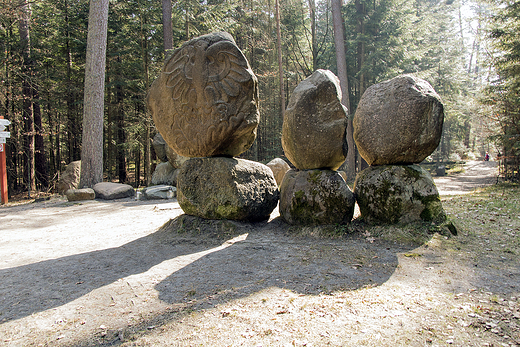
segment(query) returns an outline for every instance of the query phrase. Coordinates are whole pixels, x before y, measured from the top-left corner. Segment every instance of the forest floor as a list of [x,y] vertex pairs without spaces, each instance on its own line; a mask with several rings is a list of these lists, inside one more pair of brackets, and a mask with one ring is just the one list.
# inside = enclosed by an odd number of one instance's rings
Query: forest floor
[[397,226],[369,226],[356,219],[347,227],[296,228],[287,225],[274,213],[268,222],[250,224],[227,221],[208,221],[183,215],[176,201],[138,201],[129,199],[72,203],[58,197],[42,202],[0,207],[0,346],[447,346],[520,346],[520,186],[502,183],[496,186],[496,169],[492,162],[470,162],[463,173],[435,178],[447,213],[459,229],[457,236],[450,236],[445,228],[429,224]]

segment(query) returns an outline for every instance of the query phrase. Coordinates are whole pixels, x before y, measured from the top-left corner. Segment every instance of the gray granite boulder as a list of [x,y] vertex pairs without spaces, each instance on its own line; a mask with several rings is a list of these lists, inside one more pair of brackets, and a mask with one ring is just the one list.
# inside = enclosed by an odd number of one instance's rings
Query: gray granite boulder
[[167,161],[166,148],[168,147],[164,139],[160,133],[157,133],[154,137],[152,141],[152,145],[154,149],[155,153],[157,157],[160,161],[165,162]]
[[246,151],[253,143],[256,137],[256,130],[259,122],[257,78],[252,71],[246,58],[229,33],[222,32],[196,37],[170,53],[165,61],[161,72],[150,88],[147,98],[147,104],[157,128],[168,145],[178,154],[186,157],[237,156]]
[[338,78],[331,72],[327,70],[317,70],[295,88],[290,98],[284,118],[282,130],[282,145],[286,156],[297,169],[315,169],[319,168],[336,170],[345,160],[348,149],[346,139],[347,115],[346,109],[341,103],[341,91]]
[[178,173],[178,169],[173,168],[170,162],[162,162],[157,165],[152,175],[151,181],[152,185],[167,185],[176,186],[177,177]]
[[283,159],[279,158],[275,158],[266,164],[272,171],[278,186],[280,186],[284,176],[287,171],[290,170],[290,167]]
[[68,189],[65,193],[67,200],[71,202],[76,201],[92,200],[96,198],[95,191],[91,188],[84,188],[80,189]]
[[171,199],[176,197],[177,188],[170,185],[158,185],[156,186],[152,186],[144,188],[141,192],[142,194],[142,198],[146,200],[167,199]]
[[81,172],[81,161],[73,161],[67,165],[66,169],[61,175],[56,187],[59,194],[65,194],[70,189],[76,189],[79,185],[80,178]]
[[280,204],[279,208],[280,214],[289,224],[298,225],[344,224],[350,222],[354,213],[355,199],[354,195],[342,177],[338,172],[330,170],[304,170],[300,171],[291,169],[286,173],[280,188]]
[[440,199],[438,191],[429,172],[418,165],[385,165],[368,167],[357,175],[354,187],[354,191],[363,219],[370,222],[394,224],[421,221],[443,222],[446,218]]
[[177,184],[177,198],[180,206],[186,214],[209,219],[225,219],[247,221],[255,221],[268,219],[271,213],[277,205],[279,196],[278,188],[272,172],[266,165],[248,160],[224,157],[212,157],[210,158],[192,158],[185,162],[179,172]]
[[360,155],[371,165],[407,164],[420,163],[436,149],[441,138],[444,116],[443,105],[439,96],[427,81],[408,75],[404,75],[371,86],[364,93],[357,107],[353,120],[354,139],[358,147]]
[[127,184],[116,183],[110,182],[102,182],[95,184],[93,188],[96,194],[96,198],[108,200],[123,198],[132,197],[135,195],[135,191],[133,187]]
[[166,144],[166,155],[169,163],[171,164],[173,168],[177,169],[181,167],[184,162],[190,158],[186,157],[185,157],[178,154],[170,147]]

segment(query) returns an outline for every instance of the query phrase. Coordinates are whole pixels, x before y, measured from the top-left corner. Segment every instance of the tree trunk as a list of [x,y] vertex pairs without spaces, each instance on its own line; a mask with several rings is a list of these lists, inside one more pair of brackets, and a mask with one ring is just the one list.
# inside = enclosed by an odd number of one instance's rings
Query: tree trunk
[[317,51],[316,30],[316,15],[315,0],[308,0],[310,13],[311,25],[311,34],[312,56],[312,69],[314,72],[317,68]]
[[173,39],[172,16],[172,4],[171,0],[162,0],[162,16],[163,28],[164,50],[173,49]]
[[[151,142],[151,125],[152,123],[151,116],[146,107],[145,108],[144,122],[145,130],[145,135],[143,143],[144,151],[144,180],[147,187],[151,182],[151,150],[150,146]],[[146,18],[141,17],[141,49],[143,66],[145,87],[146,95],[148,95],[149,85],[149,63],[148,42],[145,33],[145,24],[147,23]],[[171,26],[171,0],[169,3],[170,14],[169,17]],[[165,50],[166,46],[166,36],[165,39]],[[173,45],[173,37],[172,39],[172,47]],[[164,7],[164,0],[163,5]]]
[[121,60],[118,55],[116,63],[116,67],[115,100],[115,117],[117,132],[117,157],[116,157],[118,177],[120,183],[124,183],[127,181],[126,158],[126,147],[125,149],[126,142],[125,119],[125,111],[123,107],[124,95],[122,84],[123,84],[123,78],[120,71],[121,65]]
[[24,177],[29,198],[31,197],[31,190],[35,188],[35,168],[34,161],[35,157],[34,136],[34,116],[33,112],[31,80],[32,68],[29,27],[31,14],[29,4],[24,0],[21,3],[21,17],[19,21],[19,30],[23,61],[22,66],[22,73],[23,77],[22,84],[22,92],[23,96],[22,109],[22,115],[24,122]]
[[65,25],[65,58],[67,62],[66,79],[66,89],[65,96],[67,108],[67,129],[68,151],[68,159],[69,163],[73,161],[79,160],[81,156],[79,139],[80,137],[79,121],[76,106],[76,99],[73,87],[72,74],[72,64],[70,43],[71,44],[68,8],[68,3],[66,0],[64,5]]
[[85,74],[84,102],[83,121],[83,129],[81,159],[82,160],[81,169],[80,187],[92,187],[103,180],[103,129],[104,95],[105,70],[106,56],[108,11],[109,0],[91,0],[90,2]]
[[352,119],[350,116],[350,107],[347,72],[344,39],[343,21],[341,15],[341,0],[332,0],[333,25],[334,27],[334,38],[336,54],[338,77],[340,81],[342,96],[342,103],[347,109],[348,120],[346,136],[347,137],[348,151],[345,170],[349,181],[355,179],[355,144],[353,138],[353,130]]
[[285,99],[284,80],[284,76],[282,56],[281,35],[280,21],[280,17],[279,0],[275,0],[276,23],[277,37],[278,64],[279,68],[280,95],[280,103],[282,119],[283,120],[285,113]]
[[39,93],[37,85],[32,85],[33,106],[33,110],[35,133],[35,171],[36,179],[39,184],[41,188],[47,188],[49,179],[48,172],[48,168],[45,151],[43,134],[44,130],[42,124],[42,119],[40,106],[39,99]]

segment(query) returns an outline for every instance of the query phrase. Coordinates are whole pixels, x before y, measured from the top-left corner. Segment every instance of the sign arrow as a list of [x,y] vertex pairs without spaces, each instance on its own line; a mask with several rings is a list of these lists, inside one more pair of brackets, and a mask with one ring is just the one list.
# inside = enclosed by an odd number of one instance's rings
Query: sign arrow
[[0,119],[0,126],[7,126],[11,124],[11,122],[9,120],[5,119]]
[[0,131],[0,138],[10,138],[10,132],[4,131]]

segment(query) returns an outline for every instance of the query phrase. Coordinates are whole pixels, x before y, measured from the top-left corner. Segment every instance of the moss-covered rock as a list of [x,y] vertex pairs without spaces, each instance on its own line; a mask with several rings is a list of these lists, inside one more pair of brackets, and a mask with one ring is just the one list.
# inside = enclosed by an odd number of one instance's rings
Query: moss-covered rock
[[280,187],[280,214],[289,224],[298,225],[313,225],[344,224],[350,222],[353,216],[354,211],[355,199],[353,194],[342,177],[338,172],[330,170],[305,170],[299,171],[291,169],[287,172]]
[[186,161],[179,171],[177,183],[177,197],[180,206],[186,214],[209,219],[226,219],[242,221],[254,221],[268,219],[278,202],[279,194],[278,188],[272,172],[267,166],[260,163],[242,159],[223,157],[212,157],[210,158],[192,158]]
[[418,165],[384,165],[370,167],[359,173],[356,178],[354,190],[362,217],[369,222],[396,223],[406,223],[420,220],[425,221],[442,222],[446,218],[437,189],[429,173]]

